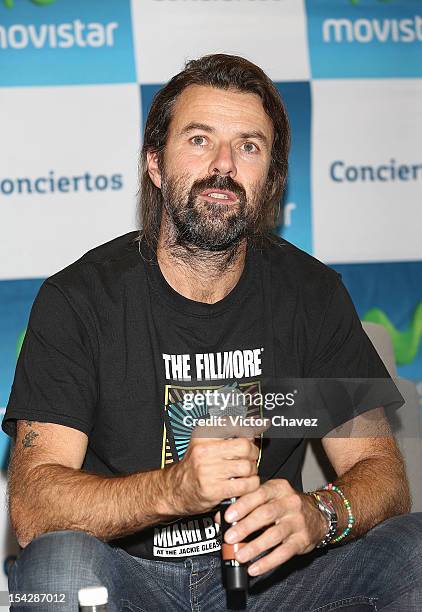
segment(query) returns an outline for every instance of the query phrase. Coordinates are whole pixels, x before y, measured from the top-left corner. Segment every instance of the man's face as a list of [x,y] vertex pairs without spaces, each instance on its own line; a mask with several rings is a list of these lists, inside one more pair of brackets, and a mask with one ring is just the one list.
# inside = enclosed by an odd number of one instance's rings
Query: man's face
[[260,99],[257,95],[235,91],[228,91],[210,87],[194,85],[184,90],[175,104],[161,168],[155,183],[162,191],[165,207],[177,231],[177,243],[194,245],[203,249],[216,251],[226,249],[254,231],[255,224],[261,213],[270,161],[273,133],[272,123],[265,112]]

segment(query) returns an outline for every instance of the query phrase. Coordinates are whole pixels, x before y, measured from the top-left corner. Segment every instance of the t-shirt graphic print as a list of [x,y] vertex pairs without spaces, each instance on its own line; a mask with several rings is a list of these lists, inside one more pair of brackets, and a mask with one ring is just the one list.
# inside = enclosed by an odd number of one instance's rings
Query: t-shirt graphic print
[[[262,403],[261,382],[259,378],[245,382],[235,380],[225,384],[205,384],[203,382],[217,377],[227,379],[229,375],[241,378],[262,374],[261,354],[263,347],[255,349],[248,349],[195,355],[194,364],[196,372],[196,387],[191,382],[183,384],[175,379],[181,373],[184,380],[191,377],[190,355],[173,355],[163,354],[166,378],[171,378],[174,382],[165,384],[164,396],[164,421],[161,464],[162,468],[175,462],[183,460],[196,427],[210,428],[210,436],[225,437],[221,417],[227,417],[233,426],[240,425],[243,418],[262,417]],[[219,524],[214,522],[212,513],[182,520],[179,519],[154,527],[153,556],[158,558],[179,557],[198,555],[220,550],[221,546],[221,535],[219,531]],[[259,468],[262,446],[262,434],[255,439],[260,451],[257,462]],[[207,436],[207,429],[203,430],[203,435]]]

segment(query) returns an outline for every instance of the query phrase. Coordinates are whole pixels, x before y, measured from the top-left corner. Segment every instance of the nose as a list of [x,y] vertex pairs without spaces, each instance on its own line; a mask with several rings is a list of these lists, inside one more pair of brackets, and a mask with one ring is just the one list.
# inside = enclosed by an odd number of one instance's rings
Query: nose
[[219,174],[223,176],[229,176],[233,179],[237,173],[237,169],[236,167],[232,149],[230,145],[222,143],[218,146],[212,159],[209,168],[209,174]]

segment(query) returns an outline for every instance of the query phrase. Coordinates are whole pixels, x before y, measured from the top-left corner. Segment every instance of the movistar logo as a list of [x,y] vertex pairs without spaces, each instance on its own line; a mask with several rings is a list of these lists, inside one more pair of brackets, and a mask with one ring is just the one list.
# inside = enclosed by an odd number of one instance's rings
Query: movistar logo
[[363,320],[369,322],[381,324],[387,329],[391,336],[394,350],[395,358],[398,365],[405,365],[411,363],[417,356],[422,335],[422,300],[416,307],[407,330],[403,331],[397,330],[393,324],[382,310],[378,308],[372,308],[364,315]]
[[[46,6],[51,4],[55,2],[57,0],[30,0],[32,3],[38,6]],[[14,0],[3,0],[4,4],[7,8],[13,8],[14,6]]]
[[410,43],[422,41],[422,15],[415,15],[404,19],[386,18],[381,19],[371,18],[350,19],[346,18],[329,18],[324,20],[322,24],[322,38],[324,43],[361,43],[365,44],[373,42],[384,43]]

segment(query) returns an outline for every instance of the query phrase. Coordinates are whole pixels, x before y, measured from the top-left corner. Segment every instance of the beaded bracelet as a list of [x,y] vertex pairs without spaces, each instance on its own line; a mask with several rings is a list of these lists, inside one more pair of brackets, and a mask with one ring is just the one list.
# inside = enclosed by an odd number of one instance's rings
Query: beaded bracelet
[[323,487],[324,490],[333,491],[340,495],[346,508],[348,515],[348,522],[347,526],[342,533],[331,541],[332,543],[336,543],[340,541],[346,537],[350,532],[355,522],[355,519],[352,513],[349,500],[346,498],[340,488],[333,484],[329,483]]

